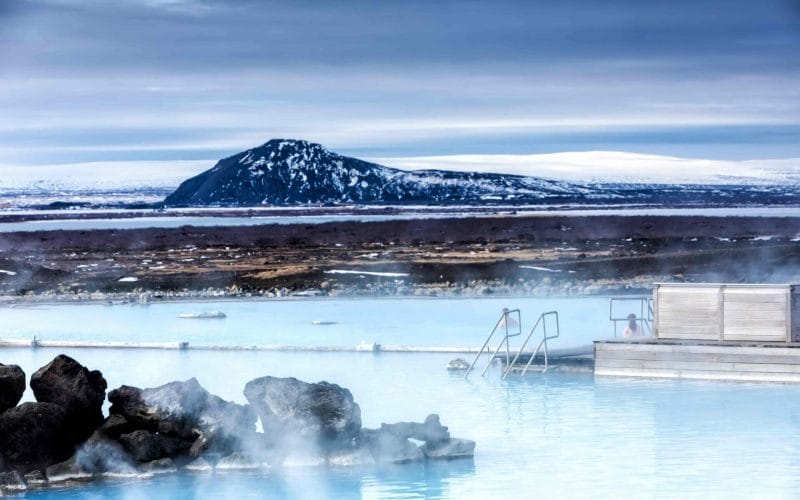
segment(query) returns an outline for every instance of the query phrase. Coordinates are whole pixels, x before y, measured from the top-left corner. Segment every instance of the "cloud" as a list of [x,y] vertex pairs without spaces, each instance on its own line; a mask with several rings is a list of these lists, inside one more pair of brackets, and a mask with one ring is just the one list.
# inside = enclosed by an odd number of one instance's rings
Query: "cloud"
[[[306,138],[354,153],[389,154],[428,154],[448,152],[549,151],[585,149],[630,149],[686,154],[756,157],[800,155],[797,128],[800,124],[800,73],[798,15],[781,1],[741,2],[734,8],[722,0],[658,2],[569,0],[565,1],[461,0],[383,2],[177,0],[26,0],[0,16],[0,161],[33,164],[115,159],[202,158],[229,153],[276,136]],[[744,138],[731,130],[756,134]]]

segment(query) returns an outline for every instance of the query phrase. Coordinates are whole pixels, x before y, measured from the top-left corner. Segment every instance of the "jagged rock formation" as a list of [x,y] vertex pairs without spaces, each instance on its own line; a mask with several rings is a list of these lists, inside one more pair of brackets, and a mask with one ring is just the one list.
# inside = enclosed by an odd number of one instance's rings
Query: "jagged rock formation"
[[221,160],[211,169],[185,181],[165,201],[165,206],[235,206],[333,204],[427,204],[530,203],[577,201],[596,190],[577,184],[531,177],[486,173],[468,173],[436,170],[404,171],[332,153],[320,145],[300,140],[273,139],[260,146]]
[[[194,471],[254,470],[295,465],[367,466],[375,464],[472,457],[475,442],[452,437],[437,415],[429,415],[423,423],[409,422],[382,425],[380,429],[361,429],[361,411],[349,390],[328,382],[308,383],[292,378],[263,377],[250,381],[243,391],[250,404],[241,406],[208,393],[195,379],[144,389],[124,385],[109,393],[110,415],[104,420],[96,418],[104,399],[106,383],[100,372],[90,370],[63,354],[36,372],[30,381],[39,402],[23,404],[0,412],[0,495],[13,494],[67,480],[86,480],[107,475],[133,477],[172,472],[182,469]],[[12,390],[17,391],[19,374],[12,369]],[[256,418],[260,418],[264,432],[256,432]],[[420,447],[410,439],[425,442]]]

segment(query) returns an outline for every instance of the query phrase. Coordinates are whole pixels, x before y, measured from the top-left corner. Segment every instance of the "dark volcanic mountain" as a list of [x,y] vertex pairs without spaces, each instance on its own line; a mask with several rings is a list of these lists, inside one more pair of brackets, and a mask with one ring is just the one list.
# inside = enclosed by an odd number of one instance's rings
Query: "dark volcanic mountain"
[[267,205],[342,204],[435,204],[439,205],[491,203],[538,204],[550,202],[580,201],[596,189],[582,185],[538,178],[487,173],[469,173],[433,170],[417,171],[403,171],[328,152],[322,145],[299,140],[273,139],[263,145],[221,160],[211,169],[185,181],[165,201],[165,206],[244,206]]
[[433,170],[404,171],[329,152],[321,145],[299,140],[273,139],[263,145],[221,160],[211,169],[185,181],[163,203],[169,207],[204,206],[242,207],[264,205],[294,206],[303,205],[369,204],[374,205],[543,205],[555,204],[596,205],[632,204],[653,206],[696,207],[782,205],[796,205],[800,203],[800,188],[796,183],[765,185],[733,184],[728,185],[595,183],[583,184],[532,177],[487,173],[473,173]]

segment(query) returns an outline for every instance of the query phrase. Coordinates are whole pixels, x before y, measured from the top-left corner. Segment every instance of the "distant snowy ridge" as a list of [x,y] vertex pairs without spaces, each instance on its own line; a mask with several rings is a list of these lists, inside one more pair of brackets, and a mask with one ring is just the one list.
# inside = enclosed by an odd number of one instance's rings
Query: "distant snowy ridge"
[[800,158],[753,160],[741,161],[700,159],[611,151],[589,151],[523,155],[461,155],[370,158],[374,162],[396,168],[410,170],[435,168],[453,171],[502,173],[586,183],[678,184],[736,184],[763,185],[800,184]]
[[[292,139],[273,139],[264,144],[221,160],[212,168],[186,180],[164,202],[167,207],[205,206],[293,206],[314,204],[445,205],[631,203],[666,206],[784,205],[800,203],[800,177],[793,161],[738,162],[695,161],[682,167],[681,159],[621,153],[594,153],[591,161],[580,154],[538,155],[525,157],[469,156],[420,158],[396,162],[407,168],[447,165],[450,169],[403,170],[336,154],[318,144]],[[620,181],[610,182],[608,166],[621,163],[617,171]],[[491,172],[492,167],[507,171],[515,167],[529,175],[519,175]],[[581,171],[583,180],[571,181],[564,178],[576,177]],[[541,177],[543,170],[554,178]]]
[[[759,185],[800,184],[800,158],[753,160],[742,161],[687,158],[611,151],[589,151],[523,155],[460,155],[405,157],[377,157],[364,159],[369,162],[407,171],[426,170],[442,170],[462,172],[482,172],[539,177],[545,179],[585,183],[690,184],[740,184]],[[46,165],[0,165],[0,192],[19,191],[34,193],[55,193],[67,191],[99,191],[148,189],[170,192],[188,178],[199,174],[215,164],[215,160],[166,160],[162,161],[115,161]]]
[[47,165],[26,165],[22,166],[0,165],[0,191],[22,191],[32,193],[45,193],[95,191],[132,190],[142,189],[171,191],[185,179],[208,168],[212,160],[190,161],[118,161]]

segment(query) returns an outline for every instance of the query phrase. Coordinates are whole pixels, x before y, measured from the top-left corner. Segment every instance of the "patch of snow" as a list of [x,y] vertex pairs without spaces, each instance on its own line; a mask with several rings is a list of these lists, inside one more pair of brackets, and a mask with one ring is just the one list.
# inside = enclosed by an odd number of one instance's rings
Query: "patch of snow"
[[385,272],[359,271],[355,270],[343,270],[335,269],[333,270],[325,271],[324,274],[342,274],[365,275],[373,276],[392,277],[406,277],[410,275],[407,273]]
[[118,278],[118,282],[137,282],[139,278],[135,277],[124,277],[119,279]]
[[10,276],[14,276],[18,273],[12,271],[4,270],[0,269],[0,274],[4,274]]
[[518,267],[524,269],[529,269],[546,272],[557,273],[562,271],[560,270],[556,270],[549,268],[537,266],[521,265]]

